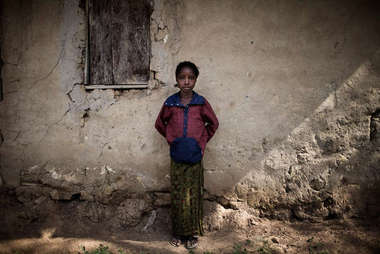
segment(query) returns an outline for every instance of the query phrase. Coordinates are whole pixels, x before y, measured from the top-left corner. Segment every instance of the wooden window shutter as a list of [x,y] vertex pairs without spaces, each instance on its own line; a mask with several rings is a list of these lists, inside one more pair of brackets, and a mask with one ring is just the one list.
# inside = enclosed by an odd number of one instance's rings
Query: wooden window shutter
[[88,27],[89,31],[88,54],[89,60],[88,64],[89,84],[94,85],[117,85],[140,84],[147,83],[149,79],[150,67],[150,19],[152,8],[148,0],[88,0]]

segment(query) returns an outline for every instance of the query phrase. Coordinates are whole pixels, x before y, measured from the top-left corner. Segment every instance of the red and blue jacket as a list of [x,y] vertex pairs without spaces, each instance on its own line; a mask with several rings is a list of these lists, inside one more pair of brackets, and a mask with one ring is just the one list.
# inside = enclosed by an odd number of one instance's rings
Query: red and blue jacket
[[170,146],[170,154],[173,160],[177,162],[188,163],[195,163],[201,160],[207,143],[213,136],[219,125],[218,120],[211,106],[205,98],[194,92],[192,99],[188,105],[184,106],[181,102],[179,92],[168,97],[161,109],[156,121],[155,127],[161,135],[165,137]]

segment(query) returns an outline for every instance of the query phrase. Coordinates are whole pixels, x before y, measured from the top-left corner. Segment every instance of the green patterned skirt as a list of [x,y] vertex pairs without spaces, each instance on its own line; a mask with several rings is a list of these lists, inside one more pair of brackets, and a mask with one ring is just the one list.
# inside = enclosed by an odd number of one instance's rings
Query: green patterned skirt
[[171,214],[173,235],[180,236],[190,236],[203,235],[202,223],[203,207],[203,170],[202,163],[190,164],[178,163],[172,160],[171,161],[171,168],[170,172],[171,180]]

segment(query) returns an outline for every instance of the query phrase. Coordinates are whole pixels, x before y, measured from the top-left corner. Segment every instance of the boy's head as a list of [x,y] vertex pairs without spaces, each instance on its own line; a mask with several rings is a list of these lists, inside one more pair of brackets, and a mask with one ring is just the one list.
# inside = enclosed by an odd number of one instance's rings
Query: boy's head
[[184,62],[179,63],[176,69],[176,79],[177,83],[176,85],[181,91],[181,95],[184,96],[191,95],[199,74],[199,70],[198,69],[194,63],[188,61],[184,61]]
[[193,63],[189,61],[184,61],[182,62],[181,62],[177,65],[175,73],[177,78],[181,71],[185,68],[190,68],[193,72],[196,78],[199,76],[199,71],[196,65]]

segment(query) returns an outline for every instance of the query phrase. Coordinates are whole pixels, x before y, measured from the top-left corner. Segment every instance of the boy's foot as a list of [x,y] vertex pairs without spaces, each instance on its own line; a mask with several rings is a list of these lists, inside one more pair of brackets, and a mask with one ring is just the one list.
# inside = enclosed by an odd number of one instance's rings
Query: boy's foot
[[186,242],[186,246],[184,246],[188,249],[193,249],[197,247],[198,245],[198,238],[194,237],[189,237],[189,238]]
[[172,246],[177,247],[179,247],[181,243],[181,241],[178,237],[174,236],[173,236],[171,240],[169,242]]

